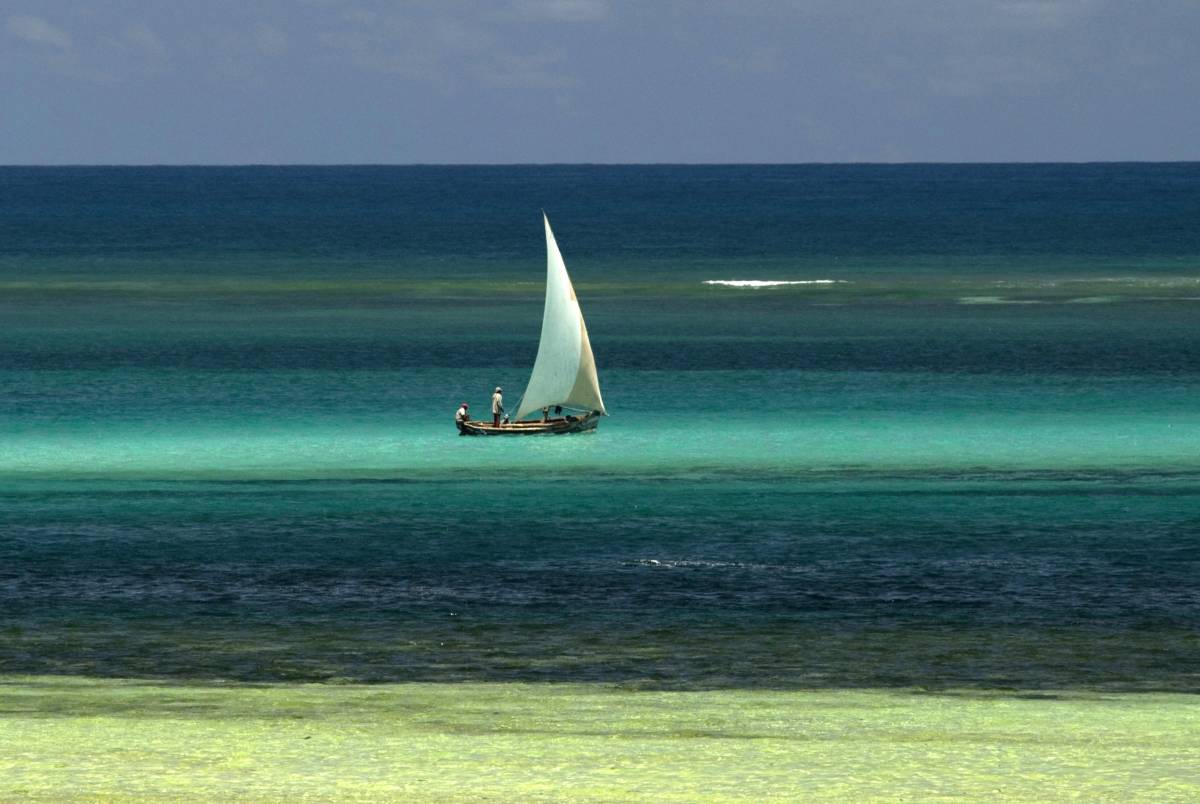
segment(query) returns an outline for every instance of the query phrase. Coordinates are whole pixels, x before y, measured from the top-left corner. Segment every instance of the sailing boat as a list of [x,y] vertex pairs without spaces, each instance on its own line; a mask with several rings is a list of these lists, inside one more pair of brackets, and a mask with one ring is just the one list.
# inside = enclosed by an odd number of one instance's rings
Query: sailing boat
[[[607,415],[600,392],[595,364],[586,328],[576,296],[547,217],[543,213],[547,253],[547,280],[544,312],[539,347],[531,375],[513,422],[495,427],[491,421],[475,421],[455,422],[462,435],[521,435],[577,433],[595,430],[601,416]],[[566,415],[543,415],[540,420],[521,421],[528,413],[566,409]]]

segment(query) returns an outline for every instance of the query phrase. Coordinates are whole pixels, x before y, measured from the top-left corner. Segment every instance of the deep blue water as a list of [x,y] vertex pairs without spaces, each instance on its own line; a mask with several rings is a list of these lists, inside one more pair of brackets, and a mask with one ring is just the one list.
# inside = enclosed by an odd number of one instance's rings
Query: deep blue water
[[[1196,690],[1200,667],[1200,164],[1055,165],[193,168],[0,168],[0,672],[213,679],[588,679],[656,686],[951,686]],[[463,398],[482,411],[492,385],[503,384],[514,404],[536,353],[544,267],[539,210],[548,211],[584,308],[610,416],[593,436],[517,440],[459,439],[450,418]],[[729,279],[835,282],[753,289],[704,284]]]

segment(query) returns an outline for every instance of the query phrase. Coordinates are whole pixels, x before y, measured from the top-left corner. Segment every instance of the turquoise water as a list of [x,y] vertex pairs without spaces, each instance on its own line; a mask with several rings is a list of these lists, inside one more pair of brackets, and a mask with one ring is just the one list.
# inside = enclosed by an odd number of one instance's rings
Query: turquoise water
[[[0,169],[0,672],[267,680],[595,680],[664,687],[951,686],[1194,690],[1200,658],[1200,412],[1200,165],[908,166]],[[594,435],[543,439],[459,439],[451,415],[464,398],[480,411],[497,383],[515,403],[536,353],[544,262],[538,207],[546,206],[580,294],[611,414]],[[752,289],[704,284],[716,278],[837,282]]]

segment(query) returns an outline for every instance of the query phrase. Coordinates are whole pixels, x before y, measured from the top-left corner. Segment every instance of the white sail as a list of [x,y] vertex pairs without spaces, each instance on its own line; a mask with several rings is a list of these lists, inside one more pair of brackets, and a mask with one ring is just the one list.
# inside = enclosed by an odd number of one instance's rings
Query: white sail
[[544,215],[547,256],[547,281],[544,312],[539,349],[530,378],[516,415],[517,420],[544,407],[558,405],[579,410],[606,412],[600,393],[594,360],[587,332],[578,302],[548,220]]

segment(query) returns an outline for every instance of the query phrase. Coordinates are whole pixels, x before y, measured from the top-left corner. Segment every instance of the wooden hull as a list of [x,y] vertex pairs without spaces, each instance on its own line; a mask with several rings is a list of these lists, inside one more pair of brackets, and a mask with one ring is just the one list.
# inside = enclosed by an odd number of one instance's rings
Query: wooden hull
[[598,425],[600,414],[591,412],[585,416],[553,419],[547,422],[537,421],[528,421],[514,422],[496,427],[489,421],[481,421],[455,422],[461,435],[508,436],[531,435],[549,435],[568,434],[594,431]]

